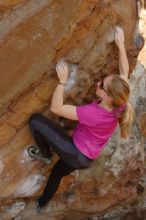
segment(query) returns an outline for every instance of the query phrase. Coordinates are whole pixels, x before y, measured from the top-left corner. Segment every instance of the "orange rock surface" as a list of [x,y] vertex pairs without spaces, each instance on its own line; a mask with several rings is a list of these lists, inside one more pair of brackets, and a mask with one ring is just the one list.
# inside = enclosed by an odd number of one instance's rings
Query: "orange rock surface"
[[[57,61],[61,58],[65,58],[70,65],[70,83],[67,85],[65,93],[65,102],[77,105],[92,101],[95,97],[95,85],[96,81],[101,75],[105,74],[118,73],[118,49],[114,42],[114,27],[119,24],[122,25],[125,32],[125,45],[130,66],[130,73],[132,73],[137,61],[137,57],[144,44],[143,38],[139,32],[139,1],[133,0],[69,0],[56,0],[52,1],[46,0],[32,0],[26,1],[22,0],[10,1],[6,1],[0,0],[0,14],[1,18],[0,25],[0,117],[0,175],[1,179],[0,190],[0,217],[7,220],[17,217],[24,219],[28,219],[33,216],[34,219],[40,219],[36,213],[30,200],[41,193],[53,165],[58,158],[56,154],[51,165],[47,165],[42,162],[34,161],[28,156],[27,147],[34,142],[28,127],[28,119],[33,112],[40,112],[53,120],[60,125],[62,119],[51,113],[49,109],[52,95],[58,81],[54,66]],[[121,142],[117,133],[113,138],[101,156],[93,164],[91,168],[84,170],[79,170],[79,177],[72,174],[64,178],[56,194],[48,207],[46,215],[50,220],[61,219],[82,219],[90,215],[98,216],[105,213],[109,210],[123,202],[128,202],[137,197],[137,186],[143,173],[143,168],[144,160],[143,155],[144,151],[143,142],[139,137],[139,131],[134,128],[132,138],[126,142]],[[137,71],[133,77],[132,86],[139,85],[135,82],[139,82],[140,87],[133,89],[134,96],[132,97],[133,103],[139,98],[144,99],[143,93],[139,93],[140,89],[144,90],[143,83],[143,74],[137,79]],[[64,120],[63,130],[74,126],[72,121]],[[144,104],[138,113],[136,104],[134,104],[137,113],[137,117],[143,112]],[[30,207],[26,210],[26,204]],[[138,119],[134,123],[138,123]],[[127,149],[127,145],[131,150]]]

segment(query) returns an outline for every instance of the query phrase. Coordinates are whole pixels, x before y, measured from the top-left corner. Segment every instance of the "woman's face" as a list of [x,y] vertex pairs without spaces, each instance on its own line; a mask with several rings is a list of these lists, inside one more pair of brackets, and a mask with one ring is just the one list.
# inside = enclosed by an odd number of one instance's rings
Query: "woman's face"
[[108,94],[107,93],[107,89],[108,87],[111,83],[112,76],[107,76],[107,77],[103,79],[98,82],[97,81],[96,94],[97,96],[103,99],[105,99],[109,98]]

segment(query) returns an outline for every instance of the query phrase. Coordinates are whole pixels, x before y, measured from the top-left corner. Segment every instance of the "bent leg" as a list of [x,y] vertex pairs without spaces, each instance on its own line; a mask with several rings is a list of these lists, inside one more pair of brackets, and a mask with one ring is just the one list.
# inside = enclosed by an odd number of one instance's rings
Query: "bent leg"
[[[35,113],[30,117],[29,121],[29,125],[32,133],[36,141],[39,145],[41,149],[43,149],[43,145],[47,150],[50,147],[68,164],[72,167],[76,168],[77,169],[84,168],[88,167],[92,160],[91,160],[81,153],[74,144],[72,138],[67,136],[63,131],[62,128],[53,123],[53,122],[43,115],[39,113]],[[46,144],[42,144],[41,141],[39,142],[38,140],[45,140]],[[38,139],[37,136],[38,132],[40,134]]]
[[75,170],[76,169],[70,166],[61,159],[59,159],[54,166],[51,173],[47,183],[42,194],[38,200],[38,203],[40,207],[42,207],[46,205],[51,199],[57,190],[59,186],[60,182],[62,178],[63,177],[67,175]]
[[52,155],[52,151],[51,153],[50,147],[45,139],[45,138],[42,134],[37,131],[35,131],[34,134],[34,138],[37,144],[37,145],[39,148],[43,156],[43,157],[48,158],[50,158]]
[[82,169],[86,168],[90,165],[92,160],[88,158],[79,151],[74,144],[72,140],[72,138],[68,137],[62,130],[62,128],[60,128],[47,118],[39,113],[35,113],[30,117],[29,121],[29,125],[32,133],[36,141],[42,150],[44,146],[48,151],[49,147],[50,147],[62,158],[57,161],[52,170],[50,176],[42,194],[38,200],[38,205],[41,207],[45,206],[51,199],[57,190],[59,186],[61,179],[65,176],[77,169]]
[[[43,156],[43,157],[48,158],[50,158],[52,155],[52,153],[49,145],[46,139],[45,140],[45,136],[39,132],[39,129],[36,123],[35,123],[38,116],[42,114],[39,113],[35,113],[30,116],[32,117],[30,117],[28,122],[31,133],[41,152]],[[43,134],[43,129],[42,132]]]

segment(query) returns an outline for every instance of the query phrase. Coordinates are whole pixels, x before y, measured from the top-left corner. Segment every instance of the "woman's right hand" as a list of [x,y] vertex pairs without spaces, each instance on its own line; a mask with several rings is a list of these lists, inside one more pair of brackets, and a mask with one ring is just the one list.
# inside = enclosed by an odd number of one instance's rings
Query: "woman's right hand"
[[115,34],[115,42],[116,44],[119,48],[124,45],[124,33],[122,28],[118,26],[116,26],[115,29],[116,29]]
[[67,62],[66,62],[62,60],[60,60],[56,65],[56,71],[59,79],[61,83],[66,83],[68,79],[68,67]]

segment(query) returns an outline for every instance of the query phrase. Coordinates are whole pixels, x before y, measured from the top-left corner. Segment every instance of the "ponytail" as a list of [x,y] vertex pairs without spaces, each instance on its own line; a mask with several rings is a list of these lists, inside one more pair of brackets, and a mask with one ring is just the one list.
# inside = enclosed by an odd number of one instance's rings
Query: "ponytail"
[[115,74],[113,74],[111,79],[111,83],[107,86],[106,91],[107,89],[107,94],[111,99],[114,110],[115,117],[118,119],[120,128],[121,138],[126,138],[129,136],[132,123],[134,114],[134,111],[132,106],[128,101],[128,100],[130,93],[130,88],[128,82],[120,77],[119,75]]
[[133,121],[134,111],[132,105],[128,102],[126,103],[126,107],[125,109],[119,118],[120,132],[121,138],[125,138],[129,137],[130,132],[132,123]]

